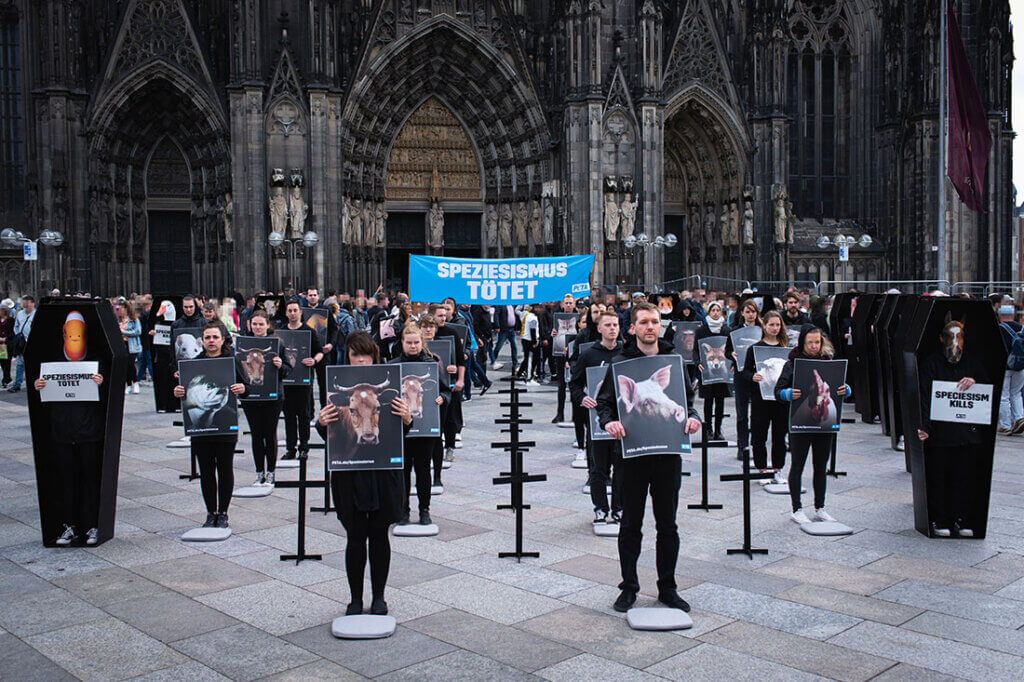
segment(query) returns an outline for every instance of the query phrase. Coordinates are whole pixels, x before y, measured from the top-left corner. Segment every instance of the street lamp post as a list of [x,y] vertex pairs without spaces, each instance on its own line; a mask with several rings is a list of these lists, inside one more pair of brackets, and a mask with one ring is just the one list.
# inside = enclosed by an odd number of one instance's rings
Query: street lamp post
[[60,248],[63,244],[65,240],[64,235],[58,230],[43,230],[40,234],[39,241],[45,245],[54,248],[57,254],[58,262],[57,270],[55,278],[56,288],[65,293],[64,290],[64,284],[62,280],[63,274],[63,254]]
[[[838,261],[846,264],[849,260],[849,249],[855,246],[866,248],[870,247],[873,242],[872,238],[867,234],[863,234],[858,240],[850,235],[840,234],[830,239],[828,235],[820,235],[816,241],[816,245],[823,250],[832,247],[836,248],[838,252]],[[847,277],[847,266],[843,265],[844,272],[843,278]]]
[[319,235],[313,231],[307,231],[301,238],[287,239],[280,231],[272,231],[268,237],[268,242],[270,246],[276,248],[284,244],[288,244],[289,248],[289,278],[293,287],[295,286],[295,273],[294,271],[297,245],[302,244],[305,248],[310,249],[316,246],[319,241]]
[[[646,233],[641,233],[637,235],[627,235],[623,240],[623,246],[628,249],[637,253],[642,253],[648,248],[653,248],[657,250],[664,248],[672,248],[677,245],[678,241],[676,236],[672,233],[668,233],[663,236],[656,236],[652,241]],[[648,285],[645,281],[644,288]],[[634,259],[634,268],[636,263]]]

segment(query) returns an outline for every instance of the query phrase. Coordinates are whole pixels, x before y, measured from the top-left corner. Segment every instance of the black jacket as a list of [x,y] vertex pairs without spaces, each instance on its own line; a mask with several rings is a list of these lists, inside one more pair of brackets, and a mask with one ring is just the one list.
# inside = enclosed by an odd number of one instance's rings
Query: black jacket
[[979,383],[989,383],[990,379],[984,367],[974,354],[965,352],[958,363],[950,364],[941,353],[934,353],[924,358],[919,364],[918,371],[921,418],[921,429],[930,435],[925,442],[925,446],[945,447],[963,445],[977,445],[983,443],[987,435],[986,430],[991,427],[974,424],[960,424],[949,422],[931,421],[930,416],[932,382],[936,380],[942,381],[957,382],[966,377],[972,378]]
[[569,387],[573,405],[581,406],[583,399],[586,395],[587,385],[587,368],[610,364],[613,358],[620,353],[622,346],[617,342],[615,348],[608,350],[598,340],[595,344],[582,353],[578,353],[578,345],[575,353],[576,359],[572,365],[572,372]]
[[811,323],[808,315],[800,311],[797,311],[797,315],[791,318],[785,310],[780,311],[780,312],[784,322],[787,327],[796,327]]
[[190,328],[205,328],[206,322],[198,310],[192,315],[190,316],[181,316],[175,319],[171,326],[172,330]]
[[[607,424],[618,419],[617,401],[612,380],[611,365],[617,362],[644,356],[638,347],[634,338],[625,343],[621,350],[612,359],[607,372],[600,391],[596,399],[599,424],[602,428],[606,428]],[[694,394],[692,387],[688,382],[684,382],[686,386],[686,395],[689,418],[700,420],[699,415],[693,406]],[[658,355],[676,355],[673,345],[659,338],[658,345]]]
[[477,339],[478,345],[485,345],[491,342],[492,338],[492,328],[493,324],[490,312],[486,310],[480,305],[473,305],[470,310],[473,332]]

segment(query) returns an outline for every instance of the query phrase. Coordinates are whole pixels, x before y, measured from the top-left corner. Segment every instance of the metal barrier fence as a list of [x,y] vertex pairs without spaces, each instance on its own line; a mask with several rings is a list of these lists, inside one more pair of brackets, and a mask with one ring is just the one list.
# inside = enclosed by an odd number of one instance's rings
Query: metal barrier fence
[[859,290],[869,288],[873,285],[882,285],[877,288],[883,289],[896,288],[903,293],[918,293],[914,290],[921,289],[921,293],[925,293],[931,288],[938,288],[946,292],[950,292],[951,286],[949,280],[856,280],[852,281],[846,280],[828,280],[817,283],[816,293],[820,294],[835,293],[826,290],[830,287],[834,289],[835,285],[855,287]]
[[781,280],[777,281],[752,281],[752,289],[756,292],[761,290],[765,290],[782,292],[792,288],[799,290],[802,289],[809,289],[817,292],[818,283],[812,280]]
[[1018,281],[967,281],[963,282],[957,282],[952,285],[951,293],[977,293],[984,296],[1001,291],[1005,293],[1019,293],[1024,291],[1024,282]]

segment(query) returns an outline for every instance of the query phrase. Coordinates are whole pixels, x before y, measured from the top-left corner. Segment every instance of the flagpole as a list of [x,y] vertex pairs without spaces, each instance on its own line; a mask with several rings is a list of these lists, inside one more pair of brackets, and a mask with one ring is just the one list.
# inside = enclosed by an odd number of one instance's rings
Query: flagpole
[[936,279],[941,281],[946,279],[945,259],[946,255],[945,232],[945,186],[947,143],[946,137],[947,101],[948,78],[947,69],[947,0],[940,0],[941,4],[940,13],[940,58],[939,69],[940,81],[939,104],[939,155],[938,184],[937,229],[937,256]]

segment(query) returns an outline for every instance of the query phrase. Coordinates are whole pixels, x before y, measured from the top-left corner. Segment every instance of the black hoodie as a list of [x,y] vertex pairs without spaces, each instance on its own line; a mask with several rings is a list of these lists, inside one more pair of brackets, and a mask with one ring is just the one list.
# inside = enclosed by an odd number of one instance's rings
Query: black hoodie
[[[638,348],[635,338],[631,338],[623,346],[620,352],[612,358],[600,391],[596,399],[599,423],[602,428],[606,428],[607,424],[619,418],[614,387],[611,378],[611,365],[619,361],[643,357],[644,353]],[[700,420],[699,414],[693,406],[694,398],[693,388],[689,383],[684,381],[689,418]],[[658,339],[658,355],[677,355],[672,344],[662,339]]]

